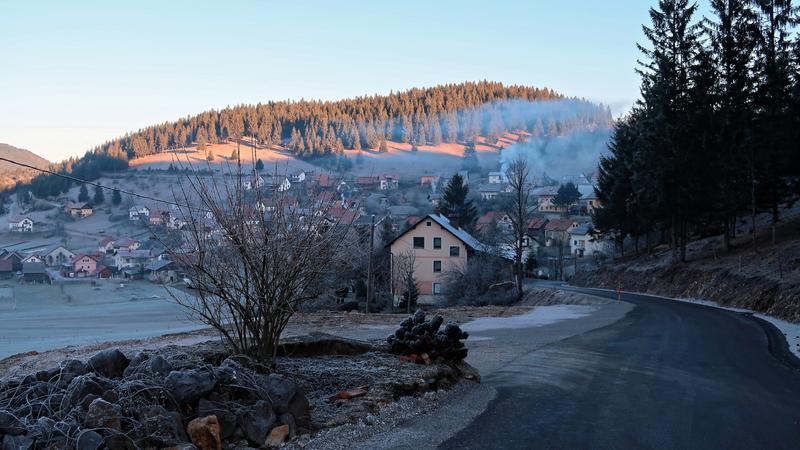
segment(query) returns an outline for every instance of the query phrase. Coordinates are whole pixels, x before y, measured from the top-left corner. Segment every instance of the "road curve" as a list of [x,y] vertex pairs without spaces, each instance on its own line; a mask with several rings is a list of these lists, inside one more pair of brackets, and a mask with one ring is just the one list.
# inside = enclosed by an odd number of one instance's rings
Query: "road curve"
[[[610,325],[580,334],[525,353],[484,377],[483,383],[493,387],[498,395],[468,425],[439,446],[445,449],[748,449],[800,449],[800,363],[789,351],[780,333],[768,323],[745,314],[649,296],[623,293],[621,299],[636,306],[622,318]],[[617,294],[607,291],[565,287],[571,290],[615,299]]]

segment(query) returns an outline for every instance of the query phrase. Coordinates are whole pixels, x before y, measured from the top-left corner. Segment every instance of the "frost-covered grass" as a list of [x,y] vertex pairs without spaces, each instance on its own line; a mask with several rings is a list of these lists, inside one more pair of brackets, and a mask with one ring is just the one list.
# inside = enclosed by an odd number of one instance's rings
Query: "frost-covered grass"
[[477,332],[490,330],[509,329],[514,329],[543,326],[565,320],[574,319],[584,317],[594,312],[597,308],[596,306],[582,305],[554,305],[538,307],[522,315],[507,317],[490,317],[480,318],[462,325],[462,329],[469,332]]

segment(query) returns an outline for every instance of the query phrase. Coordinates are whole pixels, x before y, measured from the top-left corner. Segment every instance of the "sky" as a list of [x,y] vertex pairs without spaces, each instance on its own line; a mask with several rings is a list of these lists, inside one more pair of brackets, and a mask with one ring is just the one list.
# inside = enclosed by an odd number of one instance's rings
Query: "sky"
[[98,144],[143,127],[226,106],[289,99],[337,99],[454,82],[486,80],[551,88],[564,94],[607,104],[615,115],[623,114],[638,96],[639,81],[634,71],[639,54],[635,43],[643,40],[640,24],[648,22],[647,9],[656,0],[490,1],[299,1],[295,2],[245,1],[35,1],[9,0],[0,5],[0,141],[30,150],[54,162],[81,154]]

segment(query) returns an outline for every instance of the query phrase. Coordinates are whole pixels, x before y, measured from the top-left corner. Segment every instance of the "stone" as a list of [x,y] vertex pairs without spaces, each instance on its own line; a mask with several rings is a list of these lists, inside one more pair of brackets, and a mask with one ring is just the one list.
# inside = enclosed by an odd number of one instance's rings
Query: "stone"
[[297,424],[293,415],[289,413],[285,413],[280,416],[278,422],[283,425],[288,425],[290,430],[289,437],[290,439],[294,439],[297,429]]
[[292,382],[276,374],[271,374],[266,378],[265,388],[276,413],[280,414],[288,412],[289,402],[294,396],[297,391],[297,386]]
[[142,433],[147,436],[147,442],[139,442],[140,447],[164,447],[183,442],[190,440],[186,434],[180,414],[173,411],[168,411],[164,408],[160,406],[155,405],[145,408],[139,415],[139,420],[141,424]]
[[88,375],[81,375],[73,379],[67,388],[64,396],[60,403],[62,409],[67,410],[80,403],[87,395],[92,394],[99,396],[103,395],[103,388]]
[[298,336],[282,339],[277,349],[278,356],[312,356],[335,355],[356,355],[375,350],[374,346],[369,343],[352,339],[343,338],[325,333],[313,332],[307,335]]
[[264,444],[265,446],[270,447],[278,447],[284,443],[290,432],[289,425],[281,425],[272,429],[269,434]]
[[117,433],[106,437],[104,439],[105,448],[109,449],[120,450],[141,450],[132,439],[126,435],[121,433]]
[[190,422],[187,427],[187,432],[191,440],[199,450],[221,450],[221,445],[219,424],[216,416],[209,416],[195,419]]
[[275,422],[276,417],[269,403],[263,400],[248,408],[242,408],[239,412],[237,420],[238,424],[249,444],[258,447],[264,443],[268,435],[270,429]]
[[236,429],[237,419],[235,411],[230,407],[218,402],[201,399],[198,404],[197,411],[197,417],[204,417],[213,415],[217,418],[220,428],[220,436],[222,440],[226,439],[232,435]]
[[329,401],[334,401],[339,399],[346,400],[361,397],[367,394],[367,390],[363,388],[354,388],[356,389],[343,390],[334,395],[329,398]]
[[197,403],[199,399],[209,394],[214,389],[215,381],[212,373],[207,371],[201,370],[190,369],[181,371],[173,371],[165,378],[165,386],[177,403],[182,406],[187,405],[193,405]]
[[161,450],[198,450],[198,449],[195,445],[186,443],[182,443],[174,446],[164,448]]
[[88,409],[85,420],[86,425],[91,428],[103,428],[117,430],[121,430],[121,408],[102,399],[98,398],[91,403]]
[[55,373],[59,378],[59,384],[65,386],[69,384],[75,377],[86,374],[88,371],[87,365],[79,360],[71,359],[62,361],[59,365],[58,372]]
[[2,450],[28,450],[32,448],[33,443],[33,439],[29,437],[22,436],[18,436],[6,435],[2,441]]
[[95,450],[99,449],[103,442],[103,438],[100,434],[95,431],[91,430],[85,430],[81,431],[77,438],[76,443],[76,450]]
[[89,360],[87,366],[93,371],[108,378],[121,378],[130,361],[118,348],[113,348],[104,350],[92,356]]
[[0,410],[0,435],[6,435],[15,436],[24,434],[26,431],[25,423],[20,419],[7,410]]
[[163,356],[159,355],[152,356],[148,353],[140,352],[132,359],[122,375],[125,377],[129,377],[135,374],[159,375],[164,376],[168,375],[174,368]]

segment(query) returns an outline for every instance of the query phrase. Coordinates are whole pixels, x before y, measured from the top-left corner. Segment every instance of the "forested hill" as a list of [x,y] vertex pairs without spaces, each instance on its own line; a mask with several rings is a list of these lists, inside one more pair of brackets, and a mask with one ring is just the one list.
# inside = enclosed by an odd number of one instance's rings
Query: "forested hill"
[[[127,166],[126,160],[196,144],[215,143],[242,137],[254,138],[262,145],[282,145],[302,158],[344,153],[345,149],[378,148],[383,140],[423,145],[436,145],[443,142],[465,142],[478,135],[491,136],[515,129],[526,129],[534,135],[560,136],[571,131],[611,127],[612,118],[606,107],[577,99],[567,98],[551,90],[515,85],[507,86],[497,82],[482,81],[411,89],[403,92],[361,97],[336,101],[283,101],[252,105],[243,105],[204,112],[198,115],[146,128],[106,143],[90,151],[82,158],[64,162],[58,169],[86,179],[96,179],[101,171],[118,170]],[[31,186],[36,195],[54,195],[68,187],[68,181],[43,176]]]
[[[15,147],[4,143],[0,143],[0,157],[9,159],[39,168],[45,168],[51,165],[49,161],[27,150]],[[0,188],[12,185],[17,181],[26,181],[31,179],[34,175],[34,171],[30,169],[25,169],[13,164],[4,161],[0,161]]]

